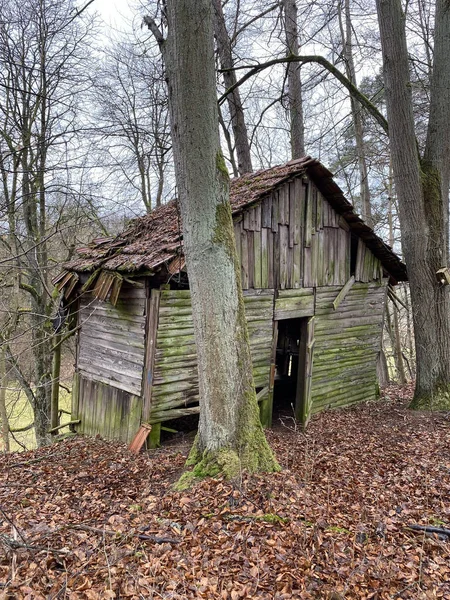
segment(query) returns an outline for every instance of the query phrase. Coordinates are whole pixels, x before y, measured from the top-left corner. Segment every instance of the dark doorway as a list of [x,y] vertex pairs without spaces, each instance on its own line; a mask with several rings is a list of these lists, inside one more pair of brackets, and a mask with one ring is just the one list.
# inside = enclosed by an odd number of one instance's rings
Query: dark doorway
[[273,409],[273,419],[288,417],[294,417],[297,410],[300,397],[299,374],[301,380],[304,367],[304,357],[302,351],[303,346],[302,342],[305,335],[305,326],[308,319],[302,318],[282,320],[278,321],[278,333],[275,364],[276,366],[274,382]]

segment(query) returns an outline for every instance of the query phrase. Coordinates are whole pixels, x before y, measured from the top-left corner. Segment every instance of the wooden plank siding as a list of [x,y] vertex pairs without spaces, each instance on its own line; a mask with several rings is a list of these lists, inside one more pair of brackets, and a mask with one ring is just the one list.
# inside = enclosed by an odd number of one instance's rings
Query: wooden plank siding
[[376,394],[376,358],[380,348],[386,290],[386,279],[383,283],[373,282],[369,284],[355,283],[336,311],[333,307],[333,302],[342,288],[338,285],[316,289],[315,333],[316,343],[312,384],[313,412],[318,412],[326,408],[348,405],[361,400],[373,400]]
[[[350,275],[350,230],[341,226],[340,217],[313,184],[304,179],[298,178],[285,184],[258,203],[245,210],[235,218],[234,229],[243,289],[263,289],[267,288],[284,289],[333,285],[344,285]],[[375,269],[373,264],[365,263],[363,256],[359,270],[365,277],[364,281],[370,281],[372,277],[368,278],[370,269]]]
[[98,381],[138,396],[142,393],[142,379],[144,360],[144,350],[145,314],[146,306],[145,289],[124,284],[119,300],[115,307],[108,303],[94,299],[89,295],[83,296],[80,301],[79,322],[81,329],[79,341],[77,366],[79,373],[92,380]]
[[[184,415],[198,412],[198,390],[197,359],[193,327],[190,291],[162,290],[160,298],[159,321],[155,355],[150,422],[154,423]],[[256,387],[264,387],[269,385],[270,364],[273,321],[273,305],[274,293],[272,289],[246,292],[244,299],[253,364],[253,371]]]
[[[304,177],[290,180],[234,217],[234,229],[237,253],[240,263],[255,385],[258,389],[268,388],[265,412],[270,411],[273,388],[270,382],[271,361],[276,353],[277,320],[314,317],[314,353],[312,357],[312,412],[375,398],[376,358],[380,345],[386,285],[381,264],[360,238],[352,247],[350,229],[313,184]],[[199,412],[197,360],[189,290],[149,290],[153,283],[150,276],[146,281],[147,287],[135,287],[124,281],[116,306],[84,296],[80,300],[79,321],[81,327],[77,349],[77,370],[74,382],[73,417],[81,419],[78,432],[131,441],[142,420],[158,423]],[[352,275],[356,281],[335,310],[333,303]]]
[[128,443],[132,440],[139,428],[141,420],[142,400],[139,396],[134,395],[105,383],[92,380],[86,375],[78,374],[78,388],[79,394],[78,415],[82,422],[76,427],[78,432],[87,435],[99,435],[107,439],[119,439]]

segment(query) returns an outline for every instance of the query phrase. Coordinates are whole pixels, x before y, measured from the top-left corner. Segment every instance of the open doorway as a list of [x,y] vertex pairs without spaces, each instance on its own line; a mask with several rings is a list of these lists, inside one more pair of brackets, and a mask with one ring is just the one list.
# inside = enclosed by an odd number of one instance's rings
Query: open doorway
[[275,371],[273,399],[273,419],[285,417],[293,417],[297,413],[300,400],[299,379],[303,379],[304,363],[304,357],[302,352],[303,340],[305,335],[307,318],[296,318],[293,319],[278,320],[278,331],[275,361]]

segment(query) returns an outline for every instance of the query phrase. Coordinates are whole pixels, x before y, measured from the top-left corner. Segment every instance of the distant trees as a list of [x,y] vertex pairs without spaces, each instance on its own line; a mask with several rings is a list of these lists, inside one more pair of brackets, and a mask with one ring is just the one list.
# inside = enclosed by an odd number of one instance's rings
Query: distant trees
[[60,230],[58,211],[59,196],[64,196],[63,211],[72,175],[67,172],[67,157],[76,147],[79,98],[76,93],[86,86],[89,23],[80,17],[70,0],[0,0],[0,172],[2,180],[1,216],[6,232],[0,239],[7,257],[2,262],[9,267],[10,277],[2,284],[14,287],[17,307],[19,300],[19,291],[26,304],[21,310],[29,325],[33,372],[26,372],[14,354],[11,340],[1,339],[2,353],[23,389],[33,409],[36,438],[39,445],[47,442],[50,419],[51,367],[53,352],[53,335],[51,319],[56,301],[50,279],[52,257],[50,253],[53,238]]
[[101,69],[93,81],[92,96],[92,105],[97,109],[93,112],[96,118],[92,125],[93,133],[99,141],[97,151],[99,162],[107,173],[113,173],[115,185],[110,187],[115,194],[119,194],[125,203],[131,204],[135,198],[139,198],[147,213],[165,201],[166,188],[172,189],[167,180],[167,174],[172,166],[171,144],[166,82],[164,80],[163,68],[160,56],[153,56],[151,52],[144,53],[138,43],[120,40],[111,40],[110,45],[102,62]]

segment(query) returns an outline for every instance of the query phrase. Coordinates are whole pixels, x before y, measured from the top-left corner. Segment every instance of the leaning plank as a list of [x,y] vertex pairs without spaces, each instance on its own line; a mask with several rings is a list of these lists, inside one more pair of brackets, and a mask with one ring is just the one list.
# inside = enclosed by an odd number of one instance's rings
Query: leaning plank
[[343,301],[352,287],[355,282],[355,276],[352,275],[348,280],[337,296],[333,302],[333,306],[334,310],[338,310],[337,309]]
[[135,454],[138,454],[144,444],[145,444],[146,440],[152,429],[151,424],[143,423],[140,427],[133,440],[129,446],[129,450]]
[[145,366],[143,372],[143,385],[144,395],[142,411],[142,422],[148,422],[150,416],[151,406],[151,400],[154,372],[157,333],[160,302],[160,291],[152,288],[148,304],[148,313],[147,332],[146,347]]

